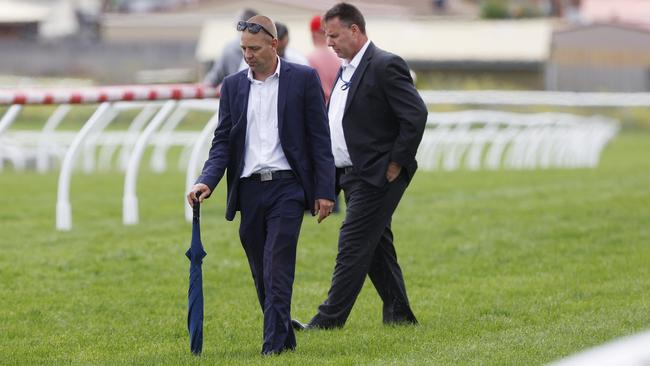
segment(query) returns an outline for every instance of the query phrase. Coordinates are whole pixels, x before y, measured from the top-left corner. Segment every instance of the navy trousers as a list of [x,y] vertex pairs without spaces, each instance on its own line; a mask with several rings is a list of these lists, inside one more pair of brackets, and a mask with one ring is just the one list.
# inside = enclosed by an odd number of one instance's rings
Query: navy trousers
[[261,308],[264,316],[264,337],[262,354],[280,353],[286,350],[293,350],[296,346],[296,338],[290,323],[291,298],[295,272],[296,248],[303,217],[305,204],[304,191],[295,178],[288,178],[264,182],[242,179],[239,186],[239,198],[241,215],[240,238],[248,259]]

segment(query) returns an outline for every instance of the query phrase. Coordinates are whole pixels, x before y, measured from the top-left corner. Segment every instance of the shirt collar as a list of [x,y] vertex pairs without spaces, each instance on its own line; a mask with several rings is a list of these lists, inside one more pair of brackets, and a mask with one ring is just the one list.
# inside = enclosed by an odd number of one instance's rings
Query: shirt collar
[[343,59],[342,64],[343,67],[351,66],[356,69],[360,63],[370,43],[370,39],[368,39],[361,49],[357,53],[353,58],[350,62],[349,60]]
[[[277,57],[277,65],[274,73],[269,76],[266,80],[268,80],[276,76],[279,78],[280,71],[281,67],[281,59],[279,56],[275,56]],[[250,82],[261,83],[263,82],[255,79],[252,72],[252,70],[249,66],[247,76]]]

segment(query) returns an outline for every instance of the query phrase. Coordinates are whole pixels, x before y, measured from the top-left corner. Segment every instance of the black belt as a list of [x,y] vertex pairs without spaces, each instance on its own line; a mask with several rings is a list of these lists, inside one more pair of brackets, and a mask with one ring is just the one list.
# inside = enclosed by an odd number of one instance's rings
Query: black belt
[[349,166],[345,167],[337,168],[338,173],[341,175],[349,174],[350,173],[354,172],[354,170],[353,166]]
[[279,170],[277,171],[272,171],[256,173],[252,174],[248,177],[242,178],[243,179],[259,182],[273,181],[273,180],[293,178],[296,175],[290,170]]

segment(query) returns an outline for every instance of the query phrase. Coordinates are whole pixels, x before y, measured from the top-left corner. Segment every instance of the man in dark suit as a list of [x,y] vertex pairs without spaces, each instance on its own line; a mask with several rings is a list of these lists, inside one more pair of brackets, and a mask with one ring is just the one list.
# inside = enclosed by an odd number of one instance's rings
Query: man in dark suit
[[427,109],[414,86],[407,64],[400,57],[377,48],[366,36],[364,16],[352,5],[340,2],[324,15],[328,45],[343,59],[342,68],[332,92],[329,107],[329,119],[333,153],[337,170],[337,184],[344,192],[347,210],[340,232],[337,257],[330,289],[326,300],[319,307],[317,313],[306,326],[295,320],[291,324],[297,329],[343,327],[368,274],[383,302],[383,321],[387,324],[416,324],[417,320],[410,307],[401,270],[397,260],[391,228],[392,215],[417,168],[415,156],[424,131],[427,117]]
[[209,196],[227,169],[227,199],[226,220],[233,220],[236,210],[241,212],[240,238],[249,262],[264,318],[264,333],[263,354],[272,354],[295,349],[296,343],[290,315],[292,288],[294,279],[297,241],[305,209],[312,209],[319,222],[331,213],[334,197],[335,173],[323,94],[317,72],[312,68],[287,62],[277,56],[277,33],[274,23],[265,16],[256,16],[237,24],[241,34],[241,47],[249,68],[226,78],[221,89],[219,124],[215,131],[211,149],[201,175],[187,197],[191,205],[198,195],[201,201]]

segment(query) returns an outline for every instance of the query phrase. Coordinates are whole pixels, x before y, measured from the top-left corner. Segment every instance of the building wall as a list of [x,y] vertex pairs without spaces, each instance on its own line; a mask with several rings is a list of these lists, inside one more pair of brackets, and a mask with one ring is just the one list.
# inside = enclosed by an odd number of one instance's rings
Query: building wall
[[553,38],[550,60],[547,65],[545,78],[547,89],[554,90],[581,91],[610,91],[631,92],[650,91],[650,32],[640,29],[606,25],[595,25],[572,31],[556,33]]
[[41,43],[31,42],[8,41],[0,41],[0,74],[30,76],[75,77],[91,78],[104,85],[115,84],[125,84],[137,82],[136,75],[139,71],[172,68],[176,69],[185,68],[192,70],[197,70],[197,64],[194,57],[196,42],[179,41],[159,42],[107,43],[83,44],[72,42]]
[[641,92],[650,91],[650,68],[619,68],[605,67],[583,66],[557,66],[557,70],[549,71],[555,73],[555,80],[550,82],[555,83],[549,89],[554,90],[577,91],[628,92]]
[[532,70],[520,70],[516,71],[496,70],[456,70],[414,69],[416,77],[416,85],[418,89],[449,90],[540,90],[544,90],[544,79],[543,72]]

